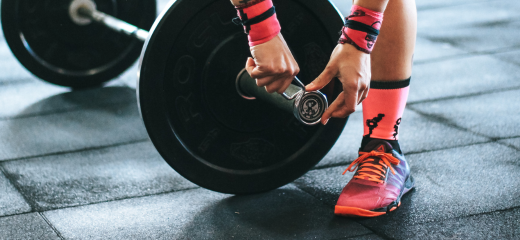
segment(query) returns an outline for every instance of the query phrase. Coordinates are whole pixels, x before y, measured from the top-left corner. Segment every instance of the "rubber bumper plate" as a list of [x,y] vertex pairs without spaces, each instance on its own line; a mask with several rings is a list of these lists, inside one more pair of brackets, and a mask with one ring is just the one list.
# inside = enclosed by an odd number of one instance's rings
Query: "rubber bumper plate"
[[[232,18],[236,17],[236,12],[228,0],[177,0],[156,20],[142,53],[140,63],[140,75],[137,92],[142,117],[152,142],[168,164],[187,179],[205,188],[225,193],[244,194],[266,191],[282,186],[301,176],[320,161],[336,142],[346,123],[347,119],[332,119],[326,127],[321,125],[310,127],[300,124],[294,116],[260,100],[246,100],[238,95],[234,81],[250,55],[247,39],[242,27],[232,23]],[[285,0],[274,2],[282,28],[282,32],[302,70],[298,76],[305,84],[314,80],[324,69],[339,37],[338,32],[343,24],[342,17],[328,0]],[[332,102],[341,91],[341,85],[337,79],[322,90]]]

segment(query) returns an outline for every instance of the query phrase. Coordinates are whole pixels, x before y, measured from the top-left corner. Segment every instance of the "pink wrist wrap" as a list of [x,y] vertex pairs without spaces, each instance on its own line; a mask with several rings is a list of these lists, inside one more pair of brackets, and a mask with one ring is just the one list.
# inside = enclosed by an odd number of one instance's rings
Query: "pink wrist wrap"
[[383,13],[378,12],[365,8],[353,4],[351,11],[351,15],[346,18],[346,23],[342,30],[342,34],[340,38],[338,43],[343,44],[347,43],[353,45],[359,50],[368,54],[370,54],[375,44],[383,19]]
[[[246,34],[248,34],[249,44],[250,47],[264,43],[272,39],[280,33],[281,27],[277,18],[273,5],[272,0],[258,0],[244,6],[240,7],[236,7],[241,23],[244,27]],[[262,16],[266,16],[266,13],[269,17],[264,20]],[[260,18],[260,22],[254,21]],[[269,13],[273,13],[270,17]]]

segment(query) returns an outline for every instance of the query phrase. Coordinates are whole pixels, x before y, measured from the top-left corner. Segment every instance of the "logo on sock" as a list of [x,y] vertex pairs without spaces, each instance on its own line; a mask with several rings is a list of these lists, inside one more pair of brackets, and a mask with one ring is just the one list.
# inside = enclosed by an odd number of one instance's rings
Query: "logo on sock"
[[398,120],[397,118],[396,124],[394,126],[394,131],[395,129],[393,136],[395,141],[396,139],[397,141],[398,129],[401,122],[401,118],[399,118]]
[[378,127],[378,124],[382,119],[385,115],[380,113],[377,117],[375,117],[372,119],[368,119],[366,120],[366,124],[369,129],[369,133],[363,137],[370,137],[373,132],[374,129]]

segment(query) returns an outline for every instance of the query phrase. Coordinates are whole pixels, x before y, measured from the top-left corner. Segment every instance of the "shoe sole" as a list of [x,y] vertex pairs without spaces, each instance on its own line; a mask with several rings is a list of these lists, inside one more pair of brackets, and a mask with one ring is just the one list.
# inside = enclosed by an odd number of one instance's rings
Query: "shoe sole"
[[413,189],[415,184],[412,175],[406,180],[405,185],[397,199],[386,207],[381,208],[372,210],[363,209],[354,207],[341,206],[337,205],[335,207],[335,214],[340,216],[351,217],[375,217],[383,215],[393,211],[400,207],[401,203],[401,197],[412,189]]

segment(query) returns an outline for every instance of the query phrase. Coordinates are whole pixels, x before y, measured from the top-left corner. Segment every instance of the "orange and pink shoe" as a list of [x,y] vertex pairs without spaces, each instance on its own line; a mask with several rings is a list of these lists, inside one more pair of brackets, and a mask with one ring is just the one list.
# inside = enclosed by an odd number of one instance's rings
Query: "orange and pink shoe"
[[373,139],[362,149],[360,149],[359,156],[344,172],[357,170],[350,182],[346,185],[342,191],[335,207],[335,215],[353,217],[373,217],[383,215],[397,209],[401,204],[401,198],[414,187],[414,181],[410,173],[410,169],[403,155],[398,151],[387,141],[379,139]]

